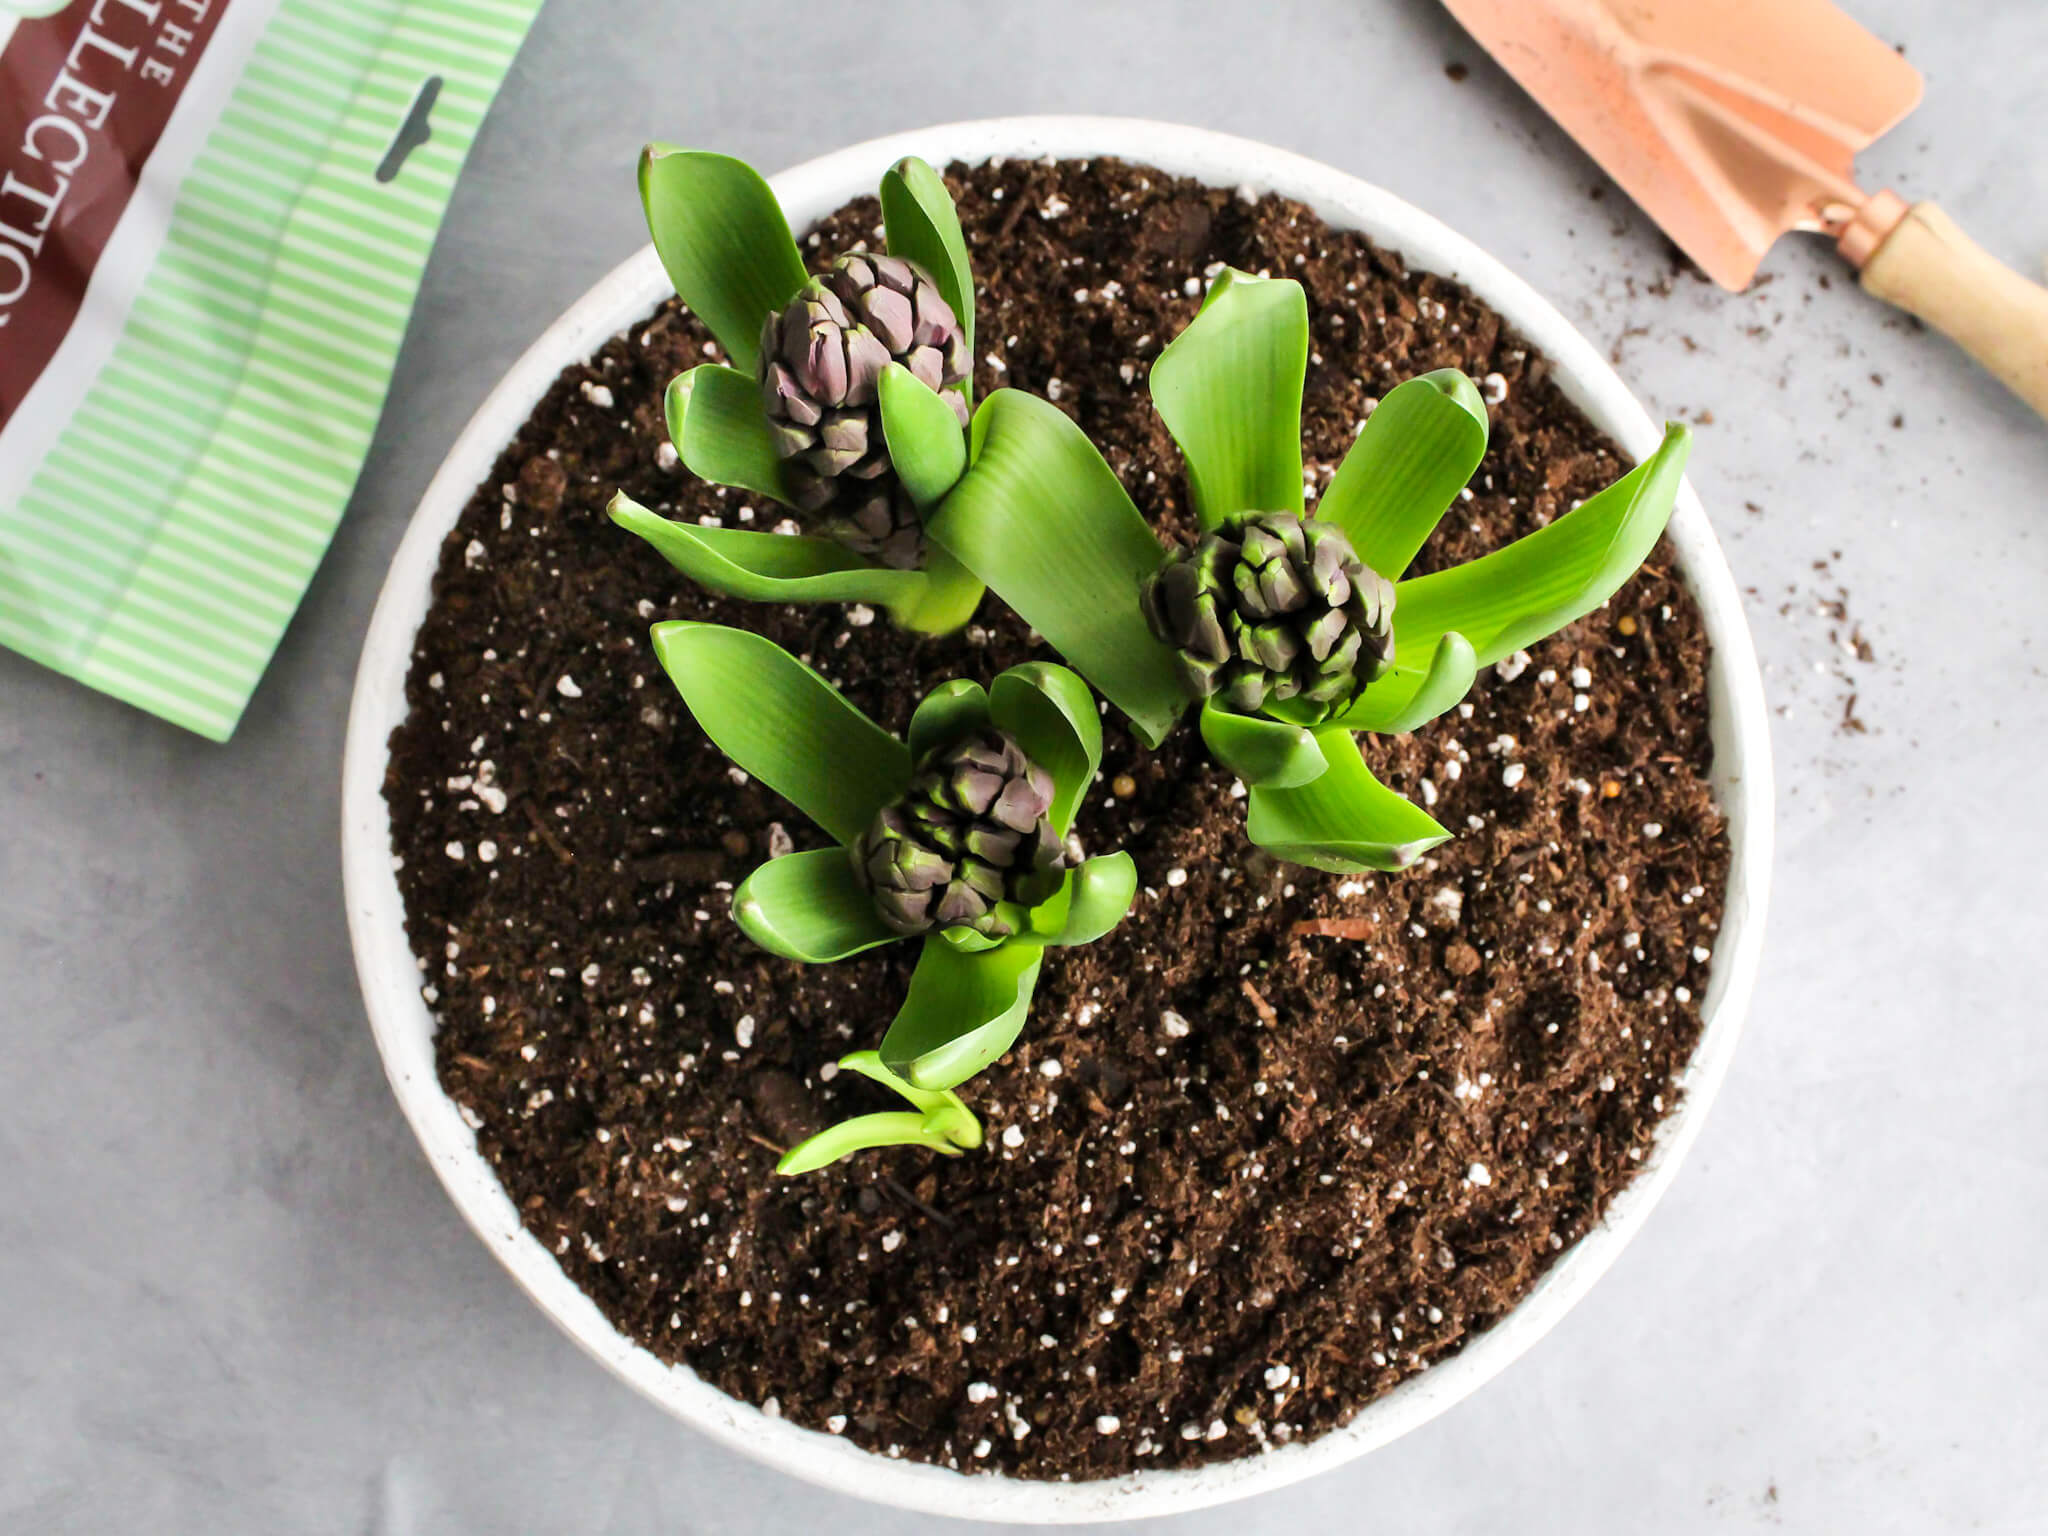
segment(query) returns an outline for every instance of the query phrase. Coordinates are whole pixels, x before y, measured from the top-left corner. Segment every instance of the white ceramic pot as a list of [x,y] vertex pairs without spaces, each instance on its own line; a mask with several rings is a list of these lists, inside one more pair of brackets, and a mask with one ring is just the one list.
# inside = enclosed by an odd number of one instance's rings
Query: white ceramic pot
[[[838,1438],[767,1416],[624,1338],[527,1230],[435,1073],[433,1027],[404,930],[382,787],[389,734],[406,713],[404,683],[414,636],[426,612],[444,534],[556,375],[638,320],[671,291],[650,246],[606,276],[538,340],[479,408],[432,482],[397,553],[370,626],[355,687],[344,765],[343,850],[349,924],[369,1017],[394,1090],[432,1165],[467,1220],[533,1300],[570,1336],[626,1382],[697,1431],[790,1474],[902,1508],[1022,1522],[1081,1522],[1184,1511],[1276,1488],[1359,1457],[1443,1412],[1525,1352],[1579,1300],[1641,1228],[1697,1134],[1727,1069],[1756,975],[1771,858],[1773,796],[1766,711],[1739,595],[1695,493],[1683,489],[1669,533],[1713,644],[1710,690],[1714,790],[1726,815],[1733,853],[1726,911],[1701,1009],[1705,1025],[1679,1108],[1662,1126],[1637,1178],[1516,1309],[1460,1351],[1363,1408],[1347,1426],[1310,1442],[1204,1469],[1144,1471],[1113,1479],[1066,1484],[960,1474],[884,1458]],[[1219,186],[1278,192],[1307,204],[1337,228],[1360,230],[1420,268],[1460,280],[1552,360],[1560,388],[1634,457],[1648,456],[1660,431],[1595,348],[1530,287],[1469,241],[1389,193],[1322,165],[1257,143],[1190,128],[1111,118],[1043,117],[960,123],[868,142],[803,164],[771,182],[797,231],[874,188],[883,169],[909,152],[941,165],[955,159],[1119,156]]]

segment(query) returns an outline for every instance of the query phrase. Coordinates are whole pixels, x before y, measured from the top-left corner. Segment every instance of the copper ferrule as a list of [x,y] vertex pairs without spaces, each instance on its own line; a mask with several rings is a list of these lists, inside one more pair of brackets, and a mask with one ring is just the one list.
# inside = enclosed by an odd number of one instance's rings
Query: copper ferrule
[[1909,205],[1893,191],[1883,190],[1869,196],[1836,231],[1838,252],[1856,268],[1861,269],[1908,213]]

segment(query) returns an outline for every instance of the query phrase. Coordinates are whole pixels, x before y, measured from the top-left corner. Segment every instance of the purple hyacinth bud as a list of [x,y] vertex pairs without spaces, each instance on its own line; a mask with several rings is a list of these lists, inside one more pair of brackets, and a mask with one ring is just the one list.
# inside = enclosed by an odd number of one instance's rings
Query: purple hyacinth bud
[[914,319],[909,296],[879,287],[862,296],[861,313],[865,324],[892,355],[903,353],[910,348],[914,329]]
[[771,422],[770,433],[779,457],[789,458],[805,453],[815,441],[815,434],[806,428],[785,422]]
[[1139,607],[1154,635],[1175,648],[1181,680],[1192,698],[1215,700],[1227,709],[1253,714],[1290,700],[1289,722],[1314,724],[1342,713],[1392,663],[1394,586],[1360,562],[1341,528],[1287,512],[1243,514],[1206,534],[1192,551],[1175,552],[1145,583]]
[[1005,781],[1000,773],[968,763],[961,763],[953,769],[951,783],[953,800],[963,810],[976,817],[989,816],[1005,788]]
[[771,360],[766,363],[761,384],[763,407],[772,425],[816,426],[823,414],[822,408],[804,392],[789,369],[780,360]]
[[854,870],[873,895],[883,920],[900,933],[964,924],[989,937],[1007,937],[1015,931],[1014,911],[1049,896],[1065,863],[1063,847],[1048,818],[1054,790],[1052,776],[1005,733],[985,727],[934,751],[922,762],[906,799],[878,814],[852,852]]
[[936,348],[923,347],[912,350],[901,359],[910,372],[929,388],[936,391],[942,387],[944,378],[943,359],[941,354]]
[[875,283],[907,296],[914,292],[920,272],[907,259],[884,254],[867,257]]
[[864,327],[856,327],[845,333],[847,378],[843,402],[849,406],[871,405],[876,401],[879,376],[893,359],[888,349],[878,337]]
[[[964,430],[969,418],[962,385],[970,367],[963,331],[928,274],[903,258],[863,252],[842,257],[763,325],[760,376],[762,402],[778,456],[785,460],[786,495],[815,528],[858,552],[902,569],[923,563],[923,533],[917,507],[900,489],[879,416],[879,377],[892,361],[902,362],[929,387],[940,392]],[[857,439],[844,424],[849,412],[866,418],[866,435]]]
[[871,419],[864,413],[837,410],[826,417],[820,426],[819,439],[824,446],[836,451],[863,454],[867,451]]
[[835,328],[817,327],[808,334],[804,361],[794,372],[808,394],[821,402],[841,402],[846,400],[849,368],[845,333]]

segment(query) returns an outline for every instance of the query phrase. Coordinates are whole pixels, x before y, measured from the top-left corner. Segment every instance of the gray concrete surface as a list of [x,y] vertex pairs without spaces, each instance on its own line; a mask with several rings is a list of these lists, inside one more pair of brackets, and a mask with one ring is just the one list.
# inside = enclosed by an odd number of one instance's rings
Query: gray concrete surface
[[[457,192],[356,503],[237,740],[215,748],[0,652],[0,1528],[11,1533],[594,1533],[943,1531],[760,1471],[675,1426],[591,1365],[520,1296],[445,1201],[387,1094],[350,971],[336,852],[338,762],[353,661],[387,560],[440,454],[498,374],[552,317],[641,238],[629,167],[644,137],[715,143],[768,167],[918,122],[1027,111],[1112,111],[1202,123],[1287,146],[1386,184],[1495,250],[1582,323],[1653,406],[1701,421],[1693,475],[1745,584],[1773,698],[1783,800],[1773,929],[1749,1038],[1693,1160],[1641,1239],[1572,1319],[1479,1398],[1370,1460],[1287,1493],[1155,1528],[1193,1533],[2047,1530],[2048,1034],[2040,984],[2048,699],[2037,628],[2048,605],[2048,431],[1934,339],[1887,321],[1814,247],[1785,243],[1757,294],[1733,299],[1681,277],[1660,297],[1664,244],[1574,149],[1428,0],[846,5],[554,0],[521,55]],[[1870,177],[1943,202],[1999,254],[2033,272],[2048,249],[2048,11],[2012,0],[1856,0],[1854,8],[1929,74],[1927,105],[1863,162]],[[1875,659],[1847,655],[1815,608],[1840,590]]]

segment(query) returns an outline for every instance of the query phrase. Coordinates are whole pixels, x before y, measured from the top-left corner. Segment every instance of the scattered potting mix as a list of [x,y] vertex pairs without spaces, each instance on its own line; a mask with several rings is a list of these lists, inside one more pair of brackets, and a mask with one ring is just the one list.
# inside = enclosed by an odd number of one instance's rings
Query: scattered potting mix
[[1705,631],[1658,543],[1690,442],[1682,428],[1633,468],[1547,378],[1547,363],[1469,294],[1289,202],[1108,160],[893,167],[880,188],[793,240],[764,185],[737,161],[658,148],[641,165],[651,230],[680,296],[558,379],[449,534],[386,777],[398,871],[443,1078],[533,1233],[630,1339],[767,1411],[893,1456],[1040,1479],[1236,1459],[1322,1433],[1506,1314],[1627,1183],[1681,1093],[1721,914],[1729,847],[1710,793]]

